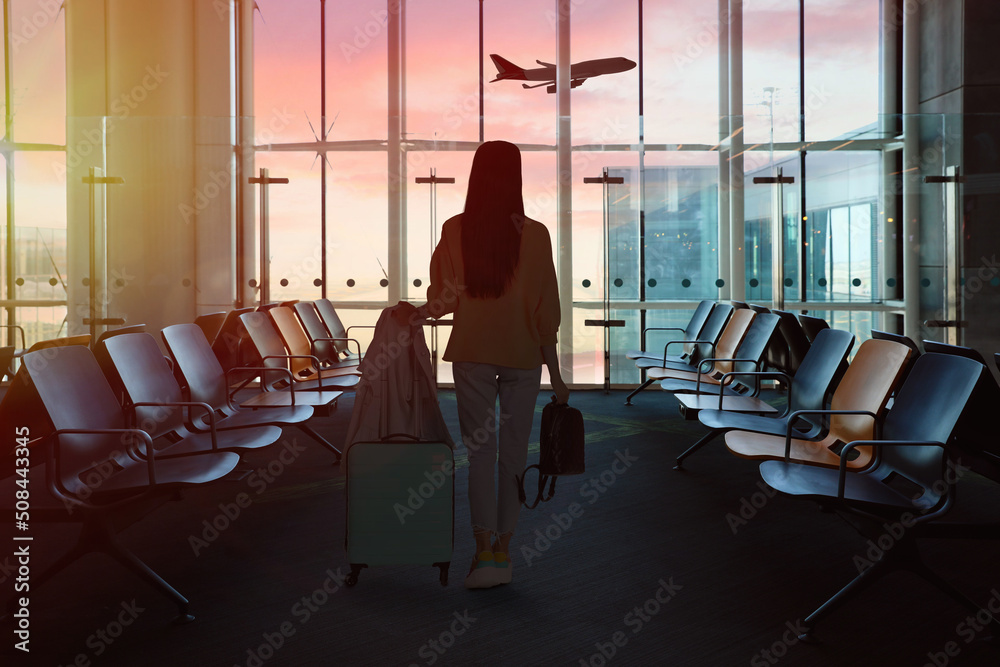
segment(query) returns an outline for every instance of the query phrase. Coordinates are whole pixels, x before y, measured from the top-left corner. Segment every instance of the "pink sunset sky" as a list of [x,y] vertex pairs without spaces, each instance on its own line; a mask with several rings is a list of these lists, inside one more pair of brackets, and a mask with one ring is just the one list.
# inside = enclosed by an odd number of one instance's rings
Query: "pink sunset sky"
[[[644,4],[644,125],[646,143],[715,145],[718,141],[718,4],[704,0],[647,0]],[[406,23],[406,133],[413,140],[478,141],[478,1],[408,0]],[[808,139],[829,138],[869,124],[877,120],[879,20],[879,0],[814,0],[807,3],[806,91]],[[255,112],[258,143],[304,142],[320,134],[320,0],[259,0],[255,20]],[[388,132],[386,0],[327,1],[327,122],[330,141],[385,140]],[[328,190],[330,298],[377,300],[385,297],[377,284],[386,263],[387,179],[384,151],[329,153]],[[744,34],[745,140],[766,143],[773,120],[775,141],[798,139],[798,0],[746,0]],[[259,153],[256,162],[292,182],[272,192],[273,277],[290,279],[286,293],[276,286],[275,297],[306,298],[317,296],[315,262],[298,261],[302,248],[318,248],[320,166],[314,153]],[[63,14],[49,17],[36,36],[15,46],[13,83],[17,140],[65,143],[65,86],[51,83],[65,80]],[[557,60],[555,0],[485,0],[485,80],[496,74],[487,54],[496,53],[524,67]],[[572,92],[573,144],[639,144],[638,68],[589,80]],[[428,187],[412,181],[435,170],[458,181],[438,188],[438,225],[462,208],[471,152],[432,151],[408,154],[407,206],[409,279],[424,278],[432,244]],[[525,90],[515,81],[485,84],[485,137],[527,144],[555,145],[556,99],[541,89]],[[573,0],[571,60],[622,56],[638,62],[638,0]],[[603,167],[638,167],[638,152],[593,152],[574,154],[574,272],[588,275],[597,270],[600,258],[601,188],[581,184],[584,176],[599,175]],[[19,225],[58,229],[65,226],[65,183],[51,167],[57,154],[22,154],[17,157]],[[555,153],[524,153],[525,195],[528,212],[555,229]],[[716,153],[683,150],[646,153],[646,165],[717,165]],[[12,4],[12,24],[15,28],[42,9],[40,4],[27,1]],[[767,165],[767,151],[748,154],[748,168]],[[765,86],[778,89],[773,112],[763,103]],[[583,290],[577,284],[574,294],[580,298],[601,298]]]
[[[718,142],[718,19],[716,3],[703,0],[664,0],[644,2],[644,122],[646,143],[713,145]],[[415,140],[478,141],[478,1],[433,2],[410,0],[406,17],[406,133]],[[808,139],[832,138],[877,120],[879,21],[879,0],[826,0],[807,3],[806,78]],[[274,143],[310,141],[320,134],[320,29],[318,0],[260,0],[255,26],[255,102],[258,128],[274,128],[273,118],[293,117],[265,137]],[[387,30],[384,0],[327,3],[327,122],[330,141],[387,139]],[[386,223],[386,171],[384,151],[330,153],[328,226],[337,230],[329,245],[331,298],[378,299],[379,260],[385,265]],[[775,141],[798,140],[799,78],[798,0],[751,0],[745,3],[744,44],[745,141],[767,143],[773,119]],[[487,82],[497,73],[487,54],[496,53],[525,68],[557,59],[555,1],[485,0],[484,71]],[[573,144],[639,144],[638,73],[637,69],[589,80],[572,92]],[[424,279],[431,249],[428,186],[416,186],[412,180],[436,168],[438,176],[454,176],[457,183],[438,187],[438,223],[461,210],[471,153],[439,151],[408,155],[409,277]],[[541,89],[525,90],[515,81],[485,84],[485,138],[531,144],[555,145],[556,99]],[[572,61],[621,56],[638,61],[638,1],[580,0],[571,3]],[[295,249],[314,242],[318,234],[319,164],[313,153],[258,155],[258,163],[293,180],[272,202],[273,224]],[[637,152],[590,152],[574,155],[574,272],[590,274],[600,262],[601,188],[581,185],[584,176],[599,175],[602,167],[637,167]],[[550,152],[524,154],[526,207],[554,230],[555,154]],[[646,152],[646,165],[717,165],[714,152]],[[276,249],[274,276],[298,271]],[[766,165],[771,156],[762,151],[748,156],[748,168]],[[765,86],[777,88],[772,118],[764,96]],[[354,289],[343,288],[347,276],[358,281]]]

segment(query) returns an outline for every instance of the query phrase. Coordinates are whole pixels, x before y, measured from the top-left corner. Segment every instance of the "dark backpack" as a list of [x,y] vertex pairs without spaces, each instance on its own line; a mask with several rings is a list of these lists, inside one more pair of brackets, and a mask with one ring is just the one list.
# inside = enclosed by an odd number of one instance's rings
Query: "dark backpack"
[[[529,510],[535,507],[542,501],[549,501],[554,495],[557,476],[582,474],[585,470],[585,451],[583,417],[580,411],[566,404],[558,404],[554,395],[551,402],[543,408],[540,437],[540,459],[538,464],[529,466],[518,480],[519,484],[520,500]],[[537,467],[539,474],[537,495],[533,504],[527,505],[524,481],[528,471]],[[548,480],[550,486],[546,495],[544,486]]]

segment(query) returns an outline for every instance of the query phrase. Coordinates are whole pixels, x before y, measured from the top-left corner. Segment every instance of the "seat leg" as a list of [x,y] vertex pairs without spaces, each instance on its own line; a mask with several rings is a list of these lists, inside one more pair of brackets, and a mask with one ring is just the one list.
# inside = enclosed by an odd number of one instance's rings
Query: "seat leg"
[[[804,620],[805,632],[798,637],[804,642],[815,642],[812,631],[818,623],[830,613],[838,608],[851,597],[863,591],[879,578],[896,570],[906,570],[920,577],[946,594],[974,614],[978,614],[982,608],[929,568],[921,558],[915,537],[904,539],[885,552],[881,559],[860,574]],[[990,625],[1000,632],[1000,622],[991,615]]]
[[141,578],[154,588],[157,589],[177,604],[178,614],[174,620],[174,624],[183,624],[194,620],[194,616],[189,613],[189,601],[154,571],[143,561],[131,551],[123,546],[108,526],[105,528],[106,532],[102,550]]
[[300,424],[297,425],[301,430],[327,449],[334,453],[337,463],[340,462],[342,454],[341,450],[336,447],[312,428],[305,424]]
[[683,469],[683,460],[700,449],[723,432],[723,429],[713,429],[701,438],[695,443],[676,458],[674,470],[679,470]]
[[187,622],[194,619],[188,612],[189,601],[133,553],[121,544],[117,538],[109,516],[91,516],[84,520],[77,542],[71,550],[62,556],[38,576],[32,578],[32,587],[37,589],[80,557],[92,552],[102,552],[110,556],[171,599],[177,605],[179,614],[174,622]]
[[812,633],[819,622],[842,605],[852,597],[864,591],[880,578],[891,571],[886,559],[882,559],[861,573],[804,619],[805,632],[799,635],[800,640],[807,643],[818,643]]
[[626,398],[625,405],[628,406],[632,405],[631,400],[632,398],[651,384],[656,380],[654,379],[646,379],[643,383],[629,394]]

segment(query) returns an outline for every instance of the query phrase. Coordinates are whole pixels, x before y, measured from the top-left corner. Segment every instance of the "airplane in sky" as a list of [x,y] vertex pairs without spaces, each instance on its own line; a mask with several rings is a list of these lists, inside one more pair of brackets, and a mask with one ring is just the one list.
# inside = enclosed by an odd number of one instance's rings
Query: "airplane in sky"
[[[490,83],[502,80],[515,80],[538,81],[542,82],[535,85],[521,84],[526,89],[547,86],[547,93],[554,93],[556,89],[556,65],[535,60],[542,67],[526,70],[495,54],[489,55],[497,68],[497,77]],[[617,73],[627,71],[635,67],[636,63],[624,57],[616,57],[584,61],[571,65],[570,72],[570,88],[578,87],[588,78],[605,74]]]

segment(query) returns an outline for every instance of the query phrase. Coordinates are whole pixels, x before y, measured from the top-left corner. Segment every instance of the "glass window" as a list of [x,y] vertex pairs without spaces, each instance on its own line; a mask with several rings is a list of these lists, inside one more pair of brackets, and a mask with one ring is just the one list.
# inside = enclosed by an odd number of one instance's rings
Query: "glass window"
[[644,40],[644,80],[643,89],[645,142],[650,143],[695,143],[715,145],[719,134],[719,73],[718,66],[719,24],[718,3],[701,0],[674,0],[670,2],[645,2],[643,6]]
[[[254,79],[267,85],[254,85],[255,143],[262,144],[316,141],[321,136],[320,101],[320,41],[319,4],[313,0],[257,0],[258,11],[254,11]],[[328,59],[332,57],[330,45],[338,43],[328,35]]]
[[743,72],[743,88],[745,124],[744,141],[748,144],[776,142],[798,141],[800,135],[799,114],[799,0],[762,0],[758,2],[744,3]]
[[365,301],[383,301],[387,298],[388,274],[388,187],[385,152],[336,152],[327,154],[332,164],[328,175],[327,214],[328,225],[327,246],[328,298],[336,302]]
[[697,300],[717,297],[719,280],[718,233],[718,163],[716,153],[671,153],[651,154],[646,161],[645,176],[645,258],[644,277],[647,300]]
[[[571,2],[571,62],[618,57],[639,63],[639,30],[644,35],[644,155],[636,150],[640,133],[638,68],[589,78],[572,89],[572,280],[559,286],[573,295],[572,326],[561,334],[572,338],[574,382],[601,384],[604,379],[604,330],[583,323],[600,317],[604,296],[610,297],[612,318],[626,320],[626,327],[610,329],[613,383],[637,382],[635,367],[618,353],[638,347],[643,317],[647,326],[688,321],[688,309],[643,310],[625,306],[637,302],[690,302],[717,298],[723,288],[719,236],[726,228],[720,221],[719,139],[719,22],[718,3],[689,0],[644,4],[641,27],[637,3]],[[783,294],[786,301],[877,302],[881,297],[880,154],[874,150],[809,151],[804,162],[797,146],[770,146],[800,141],[800,97],[804,97],[809,140],[870,136],[878,106],[878,0],[831,0],[805,7],[805,62],[801,62],[799,0],[762,0],[744,4],[742,146],[746,270],[746,300],[768,303],[772,295],[772,219],[776,203],[774,186],[752,184],[753,176],[774,176],[778,168],[796,181],[782,188]],[[389,18],[384,0],[327,6],[327,146],[311,145],[324,133],[319,116],[319,8],[313,0],[261,0],[256,23],[256,126],[258,143],[303,142],[294,153],[258,154],[258,166],[272,165],[295,182],[271,190],[273,270],[274,298],[312,298],[320,291],[307,276],[295,288],[289,276],[302,249],[319,247],[319,147],[327,159],[327,294],[331,299],[375,310],[388,296],[390,239],[388,155]],[[423,300],[430,258],[444,221],[462,210],[472,153],[479,140],[479,8],[483,8],[483,138],[511,140],[522,147],[526,214],[546,224],[557,246],[556,98],[548,80],[500,80],[491,54],[531,71],[558,60],[556,3],[511,0],[505,4],[407,2],[402,24],[403,184],[399,189],[403,229],[398,241],[404,256],[404,299]],[[838,309],[827,314],[862,329],[881,316]],[[582,182],[605,171],[625,182],[607,187]],[[415,179],[433,176],[457,181],[432,187]],[[445,326],[436,336],[442,352],[450,332]],[[450,380],[450,369],[441,365],[442,381]],[[372,322],[376,311],[357,310]]]
[[[479,141],[479,73],[478,2],[446,3],[410,2],[406,6],[406,71],[405,98],[406,104],[405,139],[432,142],[455,141]],[[484,53],[484,99],[487,90],[495,93],[497,84],[486,84],[493,76],[493,65]]]
[[[274,301],[315,299],[321,296],[321,286],[314,282],[321,279],[320,224],[319,168],[313,153],[257,153],[255,166],[268,169],[270,178],[288,177],[289,184],[268,185],[269,213],[270,283],[270,299]],[[255,192],[262,186],[254,184]]]
[[15,120],[15,140],[22,142],[64,144],[66,139],[65,112],[66,108],[65,17],[61,1],[33,2],[11,2],[10,50],[12,69],[11,94],[11,107]]
[[805,115],[806,137],[810,140],[830,139],[851,134],[877,120],[879,104],[879,54],[880,0],[828,0],[821,3],[806,3],[805,30]]

